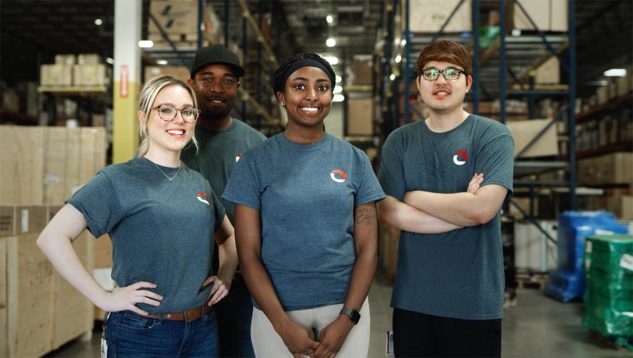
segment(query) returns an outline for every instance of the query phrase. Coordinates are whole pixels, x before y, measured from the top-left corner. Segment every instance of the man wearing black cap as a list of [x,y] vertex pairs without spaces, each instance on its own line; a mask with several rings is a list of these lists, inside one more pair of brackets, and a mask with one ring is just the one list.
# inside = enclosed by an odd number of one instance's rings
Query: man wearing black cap
[[[224,191],[225,185],[242,153],[267,139],[264,135],[231,115],[240,84],[240,78],[245,73],[236,54],[219,44],[198,49],[191,68],[191,77],[187,82],[195,91],[201,113],[197,122],[195,137],[199,143],[199,151],[196,155],[195,146],[190,146],[183,151],[182,158],[186,165],[202,174],[210,183],[219,198]],[[237,272],[228,296],[216,306],[216,311],[219,328],[220,356],[225,357],[254,357],[250,336],[250,325],[252,313],[252,304],[249,293],[241,276]],[[221,199],[229,219],[234,224],[234,207],[232,203]]]

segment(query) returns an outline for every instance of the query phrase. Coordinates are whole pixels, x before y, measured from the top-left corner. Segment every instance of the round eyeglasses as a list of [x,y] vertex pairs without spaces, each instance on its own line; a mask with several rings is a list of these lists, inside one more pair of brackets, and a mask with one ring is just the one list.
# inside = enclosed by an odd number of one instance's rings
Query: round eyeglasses
[[457,80],[463,72],[465,74],[467,73],[463,70],[452,67],[451,67],[441,70],[434,68],[428,68],[422,70],[422,74],[423,78],[429,81],[434,81],[438,79],[441,73],[445,80]]
[[179,109],[174,106],[170,104],[162,104],[150,109],[157,111],[160,118],[165,121],[171,121],[175,119],[179,111],[182,118],[185,122],[191,123],[196,121],[201,111],[193,107],[187,107]]

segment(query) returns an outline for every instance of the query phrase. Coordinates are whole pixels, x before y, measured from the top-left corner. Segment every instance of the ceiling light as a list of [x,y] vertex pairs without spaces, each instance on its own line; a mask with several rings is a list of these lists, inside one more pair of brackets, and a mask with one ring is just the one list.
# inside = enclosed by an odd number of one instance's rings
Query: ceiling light
[[402,56],[398,54],[395,58],[395,62],[398,63],[400,63],[402,60]]
[[342,86],[338,85],[337,84],[334,88],[333,93],[335,94],[342,93],[343,89]]
[[337,74],[335,79],[337,84],[338,83],[342,82],[342,77],[338,75]]
[[108,57],[107,59],[106,57],[106,62],[109,64],[113,65],[114,64],[114,60],[110,57]]
[[335,47],[336,45],[336,40],[333,38],[331,37],[326,40],[326,46],[329,47]]
[[327,15],[326,18],[326,20],[328,24],[332,24],[334,20],[333,16],[331,15]]
[[341,94],[335,94],[332,101],[335,102],[343,102],[345,100],[345,96]]
[[624,77],[628,74],[627,73],[626,69],[620,68],[611,68],[613,69],[606,70],[603,74],[604,76],[609,77]]
[[103,20],[99,18],[98,18],[94,20],[94,24],[98,26],[101,26],[103,24]]
[[401,42],[401,46],[404,46],[402,47],[406,46],[407,41],[405,40],[407,39],[402,39]]
[[157,64],[160,65],[167,65],[168,63],[168,61],[163,59],[164,60],[157,60]]
[[395,74],[390,74],[389,79],[392,81],[394,81],[396,78]]
[[338,64],[339,60],[336,56],[328,55],[324,56],[322,56],[324,59],[330,63],[330,65],[334,65]]
[[138,42],[138,46],[141,48],[149,48],[153,47],[153,41],[149,40],[141,40]]

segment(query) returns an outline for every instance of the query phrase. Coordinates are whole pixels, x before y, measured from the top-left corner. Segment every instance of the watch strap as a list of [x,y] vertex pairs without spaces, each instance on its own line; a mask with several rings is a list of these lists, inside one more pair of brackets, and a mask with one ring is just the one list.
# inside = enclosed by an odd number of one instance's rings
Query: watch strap
[[348,307],[343,307],[340,312],[341,315],[345,315],[346,316],[351,320],[353,324],[357,324],[359,321],[361,317],[360,313],[358,311]]

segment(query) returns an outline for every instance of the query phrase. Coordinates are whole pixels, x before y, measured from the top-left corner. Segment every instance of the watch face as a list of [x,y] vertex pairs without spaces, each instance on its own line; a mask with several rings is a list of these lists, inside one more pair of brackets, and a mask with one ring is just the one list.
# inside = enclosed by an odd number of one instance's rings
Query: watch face
[[354,324],[357,324],[360,319],[361,316],[359,312],[350,308],[345,307],[341,310],[340,314],[346,315]]
[[352,321],[356,324],[360,319],[360,313],[358,311],[352,310],[352,313],[350,317]]

